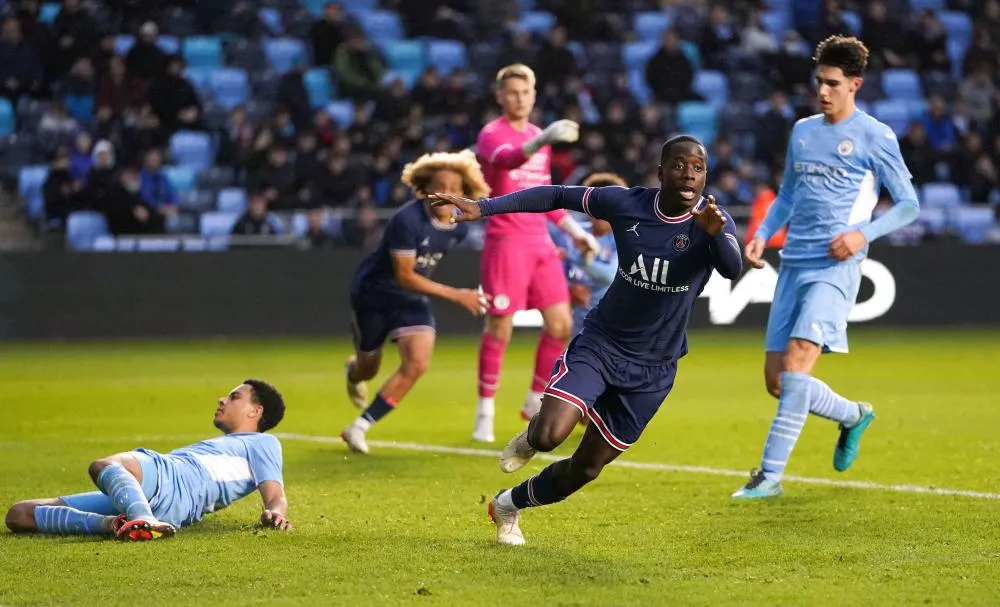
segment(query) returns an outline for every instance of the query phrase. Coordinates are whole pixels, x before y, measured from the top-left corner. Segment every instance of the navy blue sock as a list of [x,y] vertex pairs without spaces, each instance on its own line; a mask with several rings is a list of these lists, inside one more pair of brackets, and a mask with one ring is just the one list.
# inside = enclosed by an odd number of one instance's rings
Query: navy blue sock
[[547,505],[564,500],[569,495],[564,495],[556,486],[553,469],[559,462],[547,466],[537,475],[511,489],[511,496],[514,506],[519,509],[530,507]]
[[371,423],[375,423],[394,410],[396,403],[386,399],[378,392],[373,400],[367,409],[362,413],[362,417]]

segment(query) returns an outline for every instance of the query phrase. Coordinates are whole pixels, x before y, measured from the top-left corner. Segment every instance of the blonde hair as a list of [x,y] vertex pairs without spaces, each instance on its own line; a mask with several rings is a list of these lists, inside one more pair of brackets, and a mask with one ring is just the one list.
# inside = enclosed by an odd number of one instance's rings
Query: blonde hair
[[413,162],[407,164],[403,169],[400,181],[420,194],[430,194],[427,190],[436,172],[444,170],[455,172],[462,176],[463,184],[463,192],[467,198],[475,200],[487,197],[490,191],[474,153],[468,150],[455,153],[440,152],[423,155]]
[[534,86],[536,82],[535,72],[525,64],[517,63],[501,68],[496,75],[496,84],[498,88],[502,86],[505,81],[512,78],[520,78],[526,80],[530,85]]
[[627,187],[627,182],[617,174],[609,172],[600,172],[592,174],[583,181],[581,185],[588,187],[617,186]]

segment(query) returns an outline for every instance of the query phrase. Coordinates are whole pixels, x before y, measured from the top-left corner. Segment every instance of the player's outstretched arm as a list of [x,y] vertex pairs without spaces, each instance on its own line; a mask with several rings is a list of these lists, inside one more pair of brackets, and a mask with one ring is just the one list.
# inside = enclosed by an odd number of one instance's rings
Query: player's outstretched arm
[[579,139],[579,126],[576,122],[569,120],[559,120],[550,125],[534,138],[520,146],[509,143],[493,134],[483,133],[477,143],[478,155],[484,164],[489,164],[496,168],[506,170],[516,169],[522,165],[541,148],[557,143],[573,143]]
[[416,255],[404,255],[394,254],[392,258],[395,278],[400,286],[407,290],[429,296],[437,297],[457,304],[476,316],[480,316],[485,313],[489,301],[486,295],[477,290],[456,288],[440,283],[421,275],[415,271],[416,263]]
[[586,202],[595,188],[575,186],[537,186],[494,198],[477,201],[446,194],[431,194],[429,198],[434,206],[455,205],[462,213],[451,218],[453,223],[478,220],[487,216],[512,213],[544,213],[557,209],[573,210],[590,214]]
[[260,518],[261,524],[266,527],[274,528],[285,531],[289,531],[293,529],[291,522],[287,519],[288,504],[282,484],[275,481],[264,481],[257,487],[264,504],[264,509]]

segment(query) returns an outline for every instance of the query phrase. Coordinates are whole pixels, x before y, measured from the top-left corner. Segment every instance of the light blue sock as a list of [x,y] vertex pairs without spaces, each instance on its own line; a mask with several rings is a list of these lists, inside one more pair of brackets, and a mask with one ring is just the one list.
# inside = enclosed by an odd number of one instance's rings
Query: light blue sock
[[100,514],[86,512],[66,506],[37,506],[34,510],[34,518],[36,526],[40,532],[55,534],[79,534],[96,535],[105,533],[102,526],[105,516]]
[[148,502],[137,479],[127,470],[119,464],[111,464],[103,469],[97,476],[96,483],[97,487],[109,497],[120,512],[124,512],[130,520],[142,519],[149,520],[155,520]]
[[851,427],[859,422],[861,414],[858,403],[846,399],[837,394],[826,384],[820,380],[810,377],[810,388],[809,392],[811,397],[809,407],[811,413],[824,418],[839,422],[846,427]]
[[761,463],[761,469],[768,480],[780,480],[809,413],[811,377],[804,374],[784,371],[781,375],[781,393],[776,416],[769,431]]

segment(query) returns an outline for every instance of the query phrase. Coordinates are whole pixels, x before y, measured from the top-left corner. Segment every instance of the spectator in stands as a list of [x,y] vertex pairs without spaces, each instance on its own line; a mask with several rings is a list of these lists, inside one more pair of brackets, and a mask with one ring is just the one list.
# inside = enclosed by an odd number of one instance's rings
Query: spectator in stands
[[333,70],[340,89],[340,93],[353,99],[366,100],[370,98],[379,91],[383,75],[386,68],[385,62],[367,38],[359,30],[355,29],[350,31],[345,42],[340,45],[334,55]]
[[965,134],[961,139],[957,151],[951,156],[950,171],[950,180],[961,188],[971,188],[977,161],[984,151],[981,136],[973,131]]
[[322,17],[311,26],[309,34],[313,60],[316,65],[328,66],[332,64],[335,53],[346,38],[346,31],[349,24],[343,8],[339,2],[329,2],[324,6]]
[[308,210],[307,219],[307,229],[305,235],[306,248],[317,250],[329,249],[334,246],[335,240],[326,227],[326,213],[321,209],[316,208]]
[[352,217],[345,219],[342,225],[343,237],[348,245],[368,251],[376,247],[381,237],[382,231],[371,198],[371,189],[362,186],[357,192],[355,207],[355,213]]
[[616,154],[623,150],[632,131],[638,128],[638,123],[633,116],[629,115],[625,104],[617,99],[608,104],[604,114],[604,119],[596,128],[600,130],[608,144],[609,149]]
[[537,54],[530,32],[522,29],[514,29],[509,32],[507,37],[503,44],[503,48],[497,58],[497,62],[491,71],[492,75],[505,66],[520,63],[527,65],[535,65]]
[[285,146],[293,146],[297,133],[297,129],[289,111],[284,107],[279,105],[275,109],[274,113],[267,127],[271,132],[276,141]]
[[159,149],[154,148],[147,151],[144,158],[143,167],[140,173],[140,189],[139,194],[143,202],[152,209],[161,215],[166,216],[176,215],[179,198],[176,191],[165,174],[162,170],[163,162],[163,156]]
[[317,148],[317,139],[314,133],[310,131],[301,131],[298,135],[296,144],[295,165],[295,172],[300,182],[305,183],[311,183],[321,171],[323,163]]
[[998,55],[1000,55],[996,42],[991,36],[988,30],[982,24],[977,24],[974,28],[972,34],[972,40],[963,59],[962,72],[964,76],[969,76],[978,65],[985,65],[987,70],[991,73],[996,73],[998,66]]
[[942,97],[935,95],[928,100],[928,111],[922,119],[922,123],[927,140],[933,152],[940,154],[947,154],[954,150],[957,140],[958,132],[946,102]]
[[992,193],[1000,184],[997,168],[992,159],[988,153],[982,152],[977,158],[972,173],[969,186],[969,194],[972,202],[985,202],[989,200]]
[[134,167],[126,167],[121,173],[118,182],[110,186],[105,195],[96,202],[94,209],[104,214],[108,222],[109,231],[114,235],[131,234],[160,234],[164,232],[165,218],[163,214],[155,211],[141,199],[142,177]]
[[57,93],[62,96],[72,95],[75,96],[94,96],[97,86],[91,58],[87,57],[80,57],[75,60],[71,69],[67,76],[56,86]]
[[665,103],[676,103],[695,98],[691,88],[694,76],[694,71],[690,61],[681,50],[681,41],[677,32],[672,28],[665,31],[662,38],[662,44],[658,51],[652,56],[645,67],[645,73],[646,81],[656,100]]
[[56,138],[67,138],[79,128],[78,122],[69,115],[65,103],[61,100],[57,100],[50,104],[42,115],[38,125],[38,132]]
[[206,130],[202,120],[202,106],[194,88],[183,74],[184,61],[178,54],[168,58],[166,70],[154,79],[149,89],[149,100],[161,123],[168,132],[172,133],[178,130]]
[[332,118],[326,110],[321,108],[315,111],[313,115],[312,130],[317,136],[320,147],[326,147],[332,144],[337,134],[337,128]]
[[93,19],[82,6],[81,0],[63,0],[62,8],[52,23],[52,32],[56,48],[55,52],[51,53],[52,60],[50,77],[54,79],[60,78],[78,58],[89,55],[97,41],[98,28]]
[[42,92],[44,81],[44,73],[41,53],[33,42],[25,39],[22,33],[21,23],[17,18],[9,17],[4,20],[0,34],[0,85],[2,85],[2,95],[14,103],[23,95],[37,96]]
[[905,37],[901,23],[888,15],[885,3],[881,0],[873,0],[867,3],[867,9],[862,21],[862,37],[869,49],[869,69],[879,71],[892,68],[903,68],[907,65],[906,56]]
[[988,34],[991,40],[996,44],[1000,44],[1000,0],[985,0],[981,5],[981,9],[977,17],[976,21]]
[[330,207],[343,207],[347,205],[354,194],[363,185],[365,176],[356,170],[351,170],[347,157],[341,154],[331,154],[327,159],[325,169],[318,174],[313,185],[315,191],[313,199],[320,205]]
[[100,79],[96,101],[97,105],[110,107],[115,117],[123,117],[127,111],[140,106],[144,103],[144,99],[142,87],[138,86],[135,81],[128,78],[126,72],[125,60],[118,56],[108,59],[107,66]]
[[726,5],[722,3],[714,3],[709,10],[707,19],[702,29],[700,48],[706,69],[720,70],[725,68],[730,50],[739,46],[740,42],[740,33],[733,23]]
[[247,183],[250,190],[264,192],[272,210],[289,210],[307,207],[311,196],[307,189],[303,187],[293,165],[289,160],[286,148],[280,144],[276,144],[269,147],[264,165],[255,170],[248,176]]
[[850,35],[851,32],[841,13],[841,5],[839,0],[824,0],[821,15],[820,21],[812,33],[812,43],[818,43],[830,36],[837,35]]
[[259,236],[276,235],[282,232],[281,226],[268,210],[269,202],[265,193],[258,190],[252,192],[249,197],[247,211],[237,220],[232,229],[232,235],[250,235]]
[[720,134],[716,139],[710,151],[709,166],[709,174],[712,175],[716,172],[735,171],[740,163],[740,159],[736,152],[733,142],[727,134]]
[[70,171],[74,178],[84,182],[93,165],[93,149],[92,151],[93,140],[90,134],[85,131],[81,131],[76,136],[70,156],[69,165]]
[[778,51],[778,45],[776,37],[762,23],[763,12],[759,8],[751,7],[748,13],[747,22],[740,34],[740,49],[746,54],[755,56],[760,55],[770,55]]
[[735,171],[731,169],[724,169],[719,173],[719,177],[714,180],[714,184],[706,188],[706,192],[715,196],[719,206],[728,207],[747,205],[751,202],[753,194],[750,190],[748,185],[742,183]]
[[578,69],[576,57],[567,45],[567,32],[565,27],[558,25],[549,31],[548,37],[541,45],[537,54],[536,70],[539,82],[547,84],[562,84],[567,77],[578,75]]
[[369,153],[377,141],[379,131],[384,130],[371,122],[372,112],[367,104],[357,102],[354,106],[354,115],[352,123],[346,131],[342,139],[350,143],[351,149],[360,153]]
[[947,52],[947,29],[932,10],[924,10],[920,15],[914,29],[910,34],[907,46],[914,55],[916,69],[921,72],[935,70],[950,71],[950,59]]
[[[442,87],[441,77],[437,69],[433,66],[428,66],[421,74],[409,95],[409,100],[413,103],[420,104],[427,116],[441,116],[447,111],[445,92]],[[402,97],[397,89],[390,95],[392,100],[399,104],[395,113],[398,118],[406,104],[405,88]]]
[[141,162],[144,151],[153,148],[162,148],[168,144],[169,134],[162,125],[159,118],[153,110],[151,105],[147,103],[138,109],[135,121],[124,129],[123,136],[123,144],[119,149],[123,165],[135,162]]
[[58,150],[50,165],[48,174],[42,188],[46,222],[47,226],[63,228],[67,217],[71,212],[84,208],[79,194],[82,188],[82,183],[78,178],[74,177],[70,169],[70,157],[66,148]]
[[218,148],[216,154],[216,162],[221,165],[228,166],[241,166],[245,164],[247,154],[254,142],[255,132],[247,117],[246,107],[240,105],[233,108],[229,114],[225,124],[221,126],[217,134]]
[[95,68],[95,72],[99,75],[104,75],[108,70],[108,65],[112,58],[119,58],[115,48],[116,37],[111,33],[107,32],[103,32],[98,38],[95,48],[92,49],[91,57]]
[[291,120],[297,130],[306,129],[312,120],[313,111],[309,96],[305,86],[303,77],[308,66],[305,58],[300,57],[296,61],[291,70],[284,74],[279,81],[277,93],[277,103],[288,111]]
[[147,22],[142,25],[138,37],[126,56],[127,75],[146,86],[165,71],[167,63],[167,55],[157,46],[158,28],[154,22]]
[[982,63],[973,67],[969,75],[959,84],[958,95],[963,117],[969,121],[970,128],[978,130],[986,129],[993,118],[998,89],[993,80],[993,76],[988,63]]
[[766,111],[758,117],[755,133],[755,158],[771,165],[783,161],[788,136],[794,121],[794,111],[785,93],[779,89],[769,95],[769,103]]
[[919,186],[936,180],[935,166],[941,156],[933,148],[927,136],[926,122],[913,121],[906,134],[900,141],[900,147],[903,158],[913,177],[913,181]]
[[795,30],[789,30],[784,34],[779,51],[767,64],[771,80],[775,86],[787,94],[800,96],[808,98],[812,96],[813,65],[809,48]]
[[397,10],[402,19],[409,37],[414,38],[425,37],[449,39],[468,40],[470,25],[469,21],[465,14],[469,12],[471,8],[469,0],[421,0],[417,2],[403,0],[399,2]]

